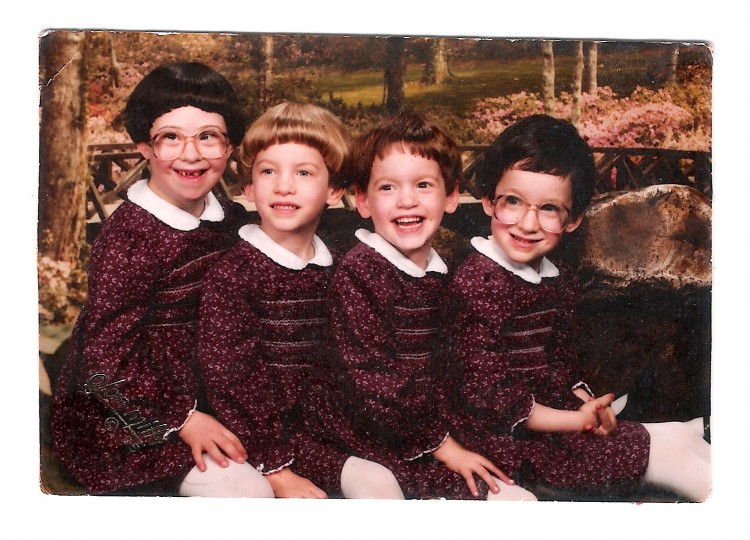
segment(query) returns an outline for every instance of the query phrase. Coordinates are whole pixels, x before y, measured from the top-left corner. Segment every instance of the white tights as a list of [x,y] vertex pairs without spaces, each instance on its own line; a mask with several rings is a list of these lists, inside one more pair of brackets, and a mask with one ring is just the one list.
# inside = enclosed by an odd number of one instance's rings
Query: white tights
[[228,459],[228,466],[224,468],[217,464],[207,453],[203,455],[207,467],[206,471],[201,472],[196,465],[188,474],[180,485],[179,492],[180,496],[224,497],[274,498],[274,494],[270,485],[260,472],[246,462],[240,464]]
[[487,501],[538,501],[537,497],[532,493],[527,490],[516,485],[509,485],[495,478],[497,483],[500,488],[500,492],[496,494],[491,491],[488,494]]
[[[225,469],[219,465],[209,455],[203,454],[207,469],[202,473],[195,465],[180,485],[179,492],[181,496],[221,497],[274,498],[273,490],[265,477],[247,462],[241,464],[228,460],[228,465]],[[404,499],[403,493],[396,479],[389,469],[377,463],[352,456],[346,460],[341,473],[341,493],[348,499]],[[490,492],[486,500],[492,501],[537,501],[536,496],[521,487],[508,485],[496,479],[501,491],[497,494]]]
[[[396,479],[389,469],[377,463],[352,456],[346,461],[341,473],[341,485],[343,495],[348,499],[404,499],[403,493]],[[537,499],[532,493],[518,486],[506,484],[497,479],[496,481],[502,490],[497,494],[489,492],[487,501],[536,501]]]
[[645,482],[672,490],[692,501],[704,501],[711,493],[711,446],[703,439],[702,418],[685,422],[643,423],[651,438],[649,454],[649,461],[644,478]]
[[353,456],[351,456],[346,460],[341,473],[341,490],[345,498],[350,499],[404,499],[403,493],[395,477],[389,469],[380,464]]

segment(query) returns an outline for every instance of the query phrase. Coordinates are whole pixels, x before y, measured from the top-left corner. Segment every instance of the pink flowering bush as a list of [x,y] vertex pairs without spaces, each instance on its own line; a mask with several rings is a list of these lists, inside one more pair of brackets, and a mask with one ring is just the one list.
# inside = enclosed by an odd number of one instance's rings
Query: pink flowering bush
[[54,260],[45,256],[39,256],[37,262],[39,293],[39,324],[63,324],[73,322],[77,316],[81,306],[85,302],[87,294],[86,285],[86,275],[84,271],[76,267],[70,262]]
[[[649,147],[704,151],[709,151],[711,147],[710,89],[696,88],[698,84],[672,85],[655,91],[638,86],[630,96],[619,97],[608,87],[600,87],[595,94],[582,94],[580,134],[593,146],[610,147]],[[544,112],[543,102],[540,96],[533,93],[522,92],[514,95],[480,100],[469,121],[477,142],[487,144],[507,127],[519,119],[537,113]],[[562,93],[558,99],[554,117],[571,119],[572,103],[572,94]]]

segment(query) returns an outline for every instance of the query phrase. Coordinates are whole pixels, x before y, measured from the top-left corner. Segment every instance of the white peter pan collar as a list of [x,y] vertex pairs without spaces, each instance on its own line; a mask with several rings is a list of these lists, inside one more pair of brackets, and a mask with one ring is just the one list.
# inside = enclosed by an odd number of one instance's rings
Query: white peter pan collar
[[427,272],[434,272],[446,274],[448,270],[447,266],[435,250],[431,247],[428,256],[426,269],[421,268],[402,253],[380,235],[364,229],[358,229],[355,234],[360,241],[372,248],[400,270],[412,277],[420,278],[425,276]]
[[240,228],[238,233],[241,238],[252,245],[276,263],[286,268],[293,270],[301,270],[311,264],[323,267],[327,267],[333,265],[333,259],[331,254],[327,247],[316,234],[313,238],[313,246],[315,253],[314,257],[308,261],[305,261],[270,238],[257,224],[249,224]]
[[224,219],[224,211],[221,205],[211,191],[206,196],[206,206],[200,217],[196,217],[160,197],[148,187],[148,180],[144,179],[137,182],[127,190],[127,196],[128,200],[145,210],[172,228],[183,231],[189,231],[199,228],[201,220],[219,222]]
[[491,237],[476,237],[472,238],[471,243],[477,251],[491,259],[510,272],[530,283],[539,284],[543,278],[559,276],[559,269],[550,261],[546,257],[542,258],[539,272],[527,264],[513,262],[508,257]]

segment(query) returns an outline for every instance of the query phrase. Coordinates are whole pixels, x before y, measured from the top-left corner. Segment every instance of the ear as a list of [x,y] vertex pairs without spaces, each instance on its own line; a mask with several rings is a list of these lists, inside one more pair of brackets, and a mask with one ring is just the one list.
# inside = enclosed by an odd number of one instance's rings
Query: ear
[[584,215],[583,213],[582,213],[572,221],[569,222],[566,226],[564,230],[565,232],[570,233],[571,233],[577,229],[580,225],[583,219]]
[[146,160],[150,160],[152,157],[152,150],[150,146],[145,142],[140,142],[136,144],[137,149]]
[[488,196],[486,196],[486,195],[482,197],[482,206],[484,211],[487,216],[492,217],[494,216],[494,210],[493,205]]
[[342,197],[345,190],[344,188],[334,188],[329,186],[328,191],[328,195],[326,203],[329,206],[334,206],[339,203]]
[[243,189],[243,193],[248,202],[254,203],[256,201],[255,200],[252,183],[249,183],[245,185]]
[[457,183],[452,192],[447,195],[445,207],[445,213],[451,214],[455,212],[458,206],[459,202],[459,189]]
[[361,217],[366,219],[370,217],[371,215],[369,210],[367,193],[362,191],[359,187],[355,187],[355,203],[358,211]]

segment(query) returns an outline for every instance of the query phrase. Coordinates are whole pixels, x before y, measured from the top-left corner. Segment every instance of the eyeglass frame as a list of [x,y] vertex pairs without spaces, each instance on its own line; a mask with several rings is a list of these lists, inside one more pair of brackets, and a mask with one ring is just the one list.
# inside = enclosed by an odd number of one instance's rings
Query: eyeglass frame
[[[563,232],[570,222],[571,214],[572,211],[568,207],[561,203],[556,203],[549,201],[537,204],[531,204],[519,195],[511,193],[503,193],[498,195],[490,201],[493,211],[493,217],[502,223],[508,225],[515,225],[525,217],[532,208],[534,208],[536,212],[536,218],[540,228],[547,232],[555,234]],[[497,202],[502,198],[509,195],[515,197],[524,203],[526,210],[515,221],[509,222],[501,220],[497,215]],[[539,218],[539,207],[547,204],[553,204],[561,207],[565,210],[567,214],[560,226],[560,230],[550,230],[542,226],[541,220]]]
[[[184,153],[187,146],[188,142],[192,142],[196,150],[203,159],[218,159],[226,155],[232,145],[228,138],[228,134],[219,128],[213,128],[209,129],[204,129],[190,136],[187,136],[175,129],[163,130],[155,134],[147,143],[152,150],[156,159],[164,159],[166,158],[161,158],[156,154],[156,150],[154,144],[155,139],[161,135],[167,133],[175,133],[183,137],[184,139],[182,147],[178,155],[172,161],[179,159]],[[224,138],[225,149],[219,156],[212,158],[206,158],[201,152],[199,146],[196,142],[196,138],[207,132],[212,132],[214,131],[218,133]]]

